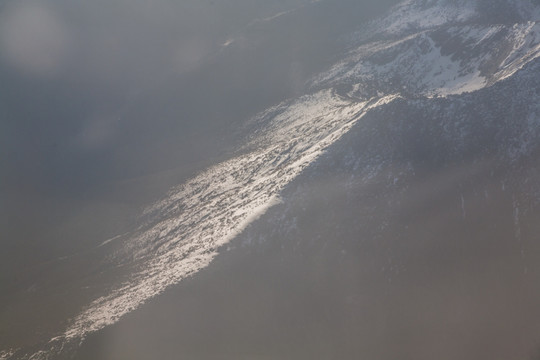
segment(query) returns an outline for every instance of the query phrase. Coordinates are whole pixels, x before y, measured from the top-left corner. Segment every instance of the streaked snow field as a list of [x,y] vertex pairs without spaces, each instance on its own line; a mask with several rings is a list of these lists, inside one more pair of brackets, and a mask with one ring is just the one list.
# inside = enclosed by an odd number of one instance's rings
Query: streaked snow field
[[391,102],[396,96],[387,96],[363,102],[355,101],[339,95],[334,90],[326,90],[303,97],[292,103],[284,103],[265,112],[252,120],[258,129],[239,156],[210,168],[194,178],[174,189],[162,200],[147,208],[143,213],[144,225],[132,233],[121,235],[103,242],[100,247],[115,247],[107,261],[114,264],[113,270],[118,267],[133,269],[128,278],[112,288],[109,294],[94,300],[74,319],[64,333],[50,340],[46,350],[41,350],[27,358],[32,359],[45,359],[52,354],[61,353],[67,346],[78,344],[89,334],[112,324],[167,288],[208,265],[217,254],[218,249],[226,244],[279,200],[280,191],[364,116],[370,109]]

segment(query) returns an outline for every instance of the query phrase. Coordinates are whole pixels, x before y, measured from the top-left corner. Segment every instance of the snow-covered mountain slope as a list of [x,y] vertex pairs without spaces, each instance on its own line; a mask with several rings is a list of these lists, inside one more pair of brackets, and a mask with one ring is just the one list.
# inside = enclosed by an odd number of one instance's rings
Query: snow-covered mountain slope
[[[84,339],[86,335],[116,322],[121,317],[184,278],[207,266],[216,255],[219,248],[227,243],[274,204],[279,202],[279,192],[306,167],[344,134],[371,109],[393,101],[395,97],[389,96],[364,102],[359,102],[344,98],[332,90],[324,90],[276,107],[252,120],[257,129],[239,156],[211,168],[169,193],[164,199],[145,210],[143,217],[145,223],[136,231],[102,243],[98,246],[109,251],[103,266],[107,270],[97,276],[103,278],[110,276],[116,279],[117,284],[106,290],[106,294],[94,300],[74,319],[64,333],[50,340],[44,349],[32,355],[33,360],[56,355]],[[125,277],[113,274],[120,267]]]
[[[369,358],[393,359],[406,352],[419,359],[456,358],[528,359],[538,346],[540,288],[540,250],[538,218],[540,211],[540,106],[540,63],[536,60],[510,77],[482,90],[439,98],[419,97],[412,99],[400,98],[369,113],[282,191],[282,202],[241,235],[239,240],[255,248],[251,255],[269,263],[261,270],[271,280],[272,265],[287,269],[286,273],[305,286],[304,291],[289,291],[300,304],[314,303],[310,315],[314,320],[305,338],[332,339],[324,351],[339,349],[344,358],[365,355]],[[294,337],[306,349],[316,347],[297,333]],[[309,323],[307,318],[288,313],[300,323]],[[279,292],[280,286],[271,282],[269,292]],[[273,254],[271,260],[265,260],[265,254]],[[324,331],[315,326],[323,323]]]
[[535,21],[510,25],[457,25],[415,34],[394,40],[379,41],[359,46],[350,56],[316,79],[314,86],[327,86],[349,84],[354,88],[353,95],[360,97],[368,96],[374,92],[394,92],[398,91],[414,95],[448,95],[477,90],[509,76],[540,55],[540,27]]
[[[537,212],[540,199],[539,169],[534,166],[540,147],[540,27],[537,23],[538,6],[526,0],[512,0],[495,2],[450,0],[407,0],[396,6],[390,13],[347,37],[349,52],[337,55],[337,62],[310,82],[306,95],[282,103],[256,116],[241,129],[245,140],[236,155],[173,189],[161,200],[146,209],[136,230],[101,243],[96,251],[100,256],[97,271],[88,276],[98,287],[85,307],[71,319],[65,329],[32,350],[0,351],[0,359],[54,359],[72,352],[88,335],[116,322],[168,288],[209,265],[223,247],[236,238],[264,240],[278,236],[285,243],[292,232],[303,231],[302,238],[313,234],[306,224],[304,228],[295,221],[305,209],[299,203],[309,203],[312,192],[303,190],[315,184],[338,187],[340,199],[361,199],[371,206],[343,201],[343,208],[331,201],[336,189],[328,192],[334,219],[317,224],[319,231],[351,234],[359,229],[351,223],[376,222],[364,236],[378,239],[391,236],[384,229],[397,228],[392,207],[416,201],[407,194],[411,188],[419,194],[419,203],[434,197],[441,186],[450,194],[446,204],[457,204],[459,217],[467,218],[467,203],[489,197],[490,187],[469,185],[475,173],[466,166],[480,170],[482,176],[495,178],[502,189],[510,187],[513,207],[510,211],[517,241],[523,246],[520,215]],[[453,168],[463,169],[468,175],[438,182],[434,191],[419,188],[424,176],[434,176]],[[316,237],[309,240],[325,247],[323,239]],[[276,204],[282,210],[265,212]],[[368,186],[372,193],[363,197]],[[497,17],[486,16],[491,10]]]
[[[271,265],[287,269],[286,273],[306,287],[290,294],[300,304],[314,304],[310,313],[315,325],[306,326],[307,338],[331,339],[325,350],[339,349],[344,358],[361,354],[371,358],[393,359],[406,352],[419,359],[430,359],[440,354],[443,359],[511,358],[528,359],[538,345],[539,317],[540,246],[538,234],[539,195],[538,136],[539,122],[537,88],[528,78],[539,71],[537,66],[525,70],[520,78],[477,92],[442,99],[398,100],[373,112],[358,123],[282,193],[282,202],[241,235],[241,240],[255,248],[252,255],[265,260],[265,254],[273,254]],[[316,346],[297,334],[292,337],[308,350]],[[303,325],[309,318],[288,313]],[[269,292],[279,292],[280,287],[271,283]],[[271,269],[262,275],[271,279]],[[515,96],[508,97],[508,91],[516,91]],[[324,324],[322,331],[315,324]]]
[[[539,265],[538,214],[540,210],[539,127],[538,62],[527,66],[511,77],[479,91],[437,98],[399,98],[371,110],[280,191],[280,200],[229,243],[232,253],[241,253],[204,275],[206,286],[194,286],[202,294],[219,294],[215,300],[200,299],[205,295],[183,302],[180,296],[162,302],[149,311],[142,310],[142,321],[158,314],[180,312],[145,344],[162,344],[159,340],[170,332],[184,334],[195,327],[203,333],[216,327],[228,329],[219,339],[228,345],[211,348],[207,357],[233,358],[250,352],[252,343],[270,345],[262,348],[270,358],[287,358],[293,350],[295,358],[306,359],[337,352],[347,359],[363,354],[367,357],[391,359],[408,350],[419,359],[429,359],[439,352],[445,359],[508,358],[525,358],[537,344],[540,269]],[[130,344],[129,330],[137,320],[118,326],[107,335],[125,336],[117,348],[127,347],[133,352],[145,347]],[[189,355],[198,348],[182,337],[179,347]],[[247,318],[237,328],[228,321],[245,310]],[[211,317],[210,325],[200,325],[196,320],[182,326],[185,317],[192,319]],[[290,346],[277,347],[285,332]],[[164,304],[173,304],[160,311],[155,309]],[[191,305],[198,300],[206,305],[200,307]],[[435,344],[425,350],[425,341]],[[97,338],[106,343],[106,335]],[[508,341],[509,336],[521,341]],[[218,287],[221,282],[232,285]]]
[[[242,253],[227,263],[241,261],[243,265],[220,266],[204,275],[208,288],[194,287],[203,294],[219,294],[215,300],[201,300],[204,306],[187,306],[195,315],[188,315],[174,299],[159,304],[174,304],[162,310],[166,315],[178,311],[162,332],[150,336],[149,344],[156,344],[171,331],[186,334],[194,326],[203,333],[215,327],[229,330],[219,338],[229,346],[208,349],[208,358],[223,356],[233,358],[249,352],[251,343],[272,344],[262,348],[274,358],[290,357],[290,348],[273,346],[285,331],[296,358],[307,359],[338,351],[345,359],[361,354],[390,359],[407,350],[420,359],[431,359],[435,353],[445,354],[444,359],[506,358],[525,358],[536,346],[540,272],[540,245],[538,241],[540,198],[538,155],[540,149],[539,62],[528,65],[511,77],[479,91],[444,97],[397,98],[368,112],[293,179],[280,190],[280,200],[229,243],[231,253]],[[137,321],[128,321],[107,334],[123,334],[125,338],[117,347],[128,347],[134,352],[141,347],[129,344],[129,329]],[[242,314],[245,308],[247,317],[238,328],[226,321],[234,316],[215,316],[221,313]],[[215,315],[206,327],[194,321],[182,326],[183,318],[199,319]],[[180,338],[181,347],[189,354],[197,348],[187,340]],[[143,311],[143,319],[152,318],[157,310]],[[231,291],[222,290],[215,282],[230,284]],[[425,340],[434,344],[432,348],[425,350]],[[471,338],[480,340],[463,347]],[[208,306],[220,310],[208,313]],[[388,338],[402,340],[396,344]],[[275,108],[266,115],[273,117]]]
[[146,210],[148,224],[129,236],[124,236],[125,241],[112,254],[109,260],[118,265],[127,264],[135,268],[124,283],[109,294],[94,301],[89,308],[78,316],[65,334],[65,338],[81,337],[114,322],[120,317],[187,276],[208,265],[220,246],[224,245],[279,200],[279,192],[330,145],[338,139],[371,108],[392,101],[392,97],[361,103],[344,100],[329,90],[302,98],[286,107],[279,115],[275,115],[260,136],[256,137],[251,145],[255,149],[210,169],[172,191],[166,198]]
[[396,8],[396,12],[385,18],[381,23],[377,22],[354,34],[359,39],[353,47],[349,55],[313,81],[313,87],[323,87],[341,85],[348,85],[352,87],[351,95],[362,98],[371,96],[375,93],[405,93],[413,96],[422,95],[448,95],[477,90],[510,76],[529,62],[540,56],[540,26],[536,21],[528,20],[507,24],[485,22],[475,10],[480,5],[467,1],[433,1],[434,6],[426,7],[419,2],[406,2]]
[[540,20],[540,10],[537,3],[533,0],[426,0],[422,1],[412,0],[407,0],[399,3],[385,16],[372,22],[354,35],[358,38],[379,34],[381,36],[404,35],[437,28],[451,24],[486,23],[499,23],[510,24],[514,23]]

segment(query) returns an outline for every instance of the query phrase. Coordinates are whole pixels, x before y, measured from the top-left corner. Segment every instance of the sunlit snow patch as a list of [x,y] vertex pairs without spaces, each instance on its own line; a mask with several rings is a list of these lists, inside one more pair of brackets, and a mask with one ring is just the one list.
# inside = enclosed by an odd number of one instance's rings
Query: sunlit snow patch
[[[272,109],[272,116],[267,112],[254,119],[259,129],[246,147],[250,151],[213,167],[174,189],[165,198],[146,209],[144,216],[145,224],[132,234],[119,237],[115,241],[122,240],[123,244],[109,260],[133,268],[128,280],[116,286],[109,294],[94,300],[73,321],[62,335],[51,340],[49,352],[61,352],[65,344],[79,343],[88,334],[113,323],[148,300],[184,278],[207,266],[217,254],[219,248],[228,242],[279,200],[279,192],[355,124],[369,109],[391,101],[395,97],[387,97],[364,102],[355,102],[341,97],[331,90],[326,90]],[[34,353],[31,359],[46,359],[47,353]]]

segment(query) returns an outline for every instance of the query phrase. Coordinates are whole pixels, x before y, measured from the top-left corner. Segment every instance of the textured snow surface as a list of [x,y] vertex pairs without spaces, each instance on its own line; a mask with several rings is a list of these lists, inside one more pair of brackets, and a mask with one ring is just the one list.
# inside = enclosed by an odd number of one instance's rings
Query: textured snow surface
[[390,102],[395,98],[391,96],[364,102],[355,102],[342,97],[329,89],[312,95],[302,97],[298,101],[274,108],[272,118],[268,112],[254,120],[261,128],[247,146],[253,150],[211,168],[170,192],[164,199],[146,209],[144,216],[146,220],[145,224],[135,232],[105,241],[99,246],[106,246],[118,238],[125,239],[122,245],[108,260],[118,265],[130,266],[134,269],[128,280],[116,287],[107,295],[94,300],[86,309],[75,318],[63,334],[49,341],[50,351],[34,353],[29,359],[45,359],[52,353],[60,351],[65,344],[81,341],[88,334],[114,323],[121,317],[184,278],[207,266],[216,255],[219,248],[228,242],[279,200],[280,191],[331,145],[345,133],[370,109]]
[[399,92],[418,95],[448,95],[474,91],[509,77],[528,63],[540,56],[540,25],[531,21],[509,25],[456,25],[429,31],[421,31],[398,38],[369,42],[359,45],[343,60],[335,64],[327,71],[315,77],[311,85],[317,88],[346,84],[354,85],[354,90],[350,95],[357,94],[360,98],[370,93],[370,88],[385,93],[394,93]]

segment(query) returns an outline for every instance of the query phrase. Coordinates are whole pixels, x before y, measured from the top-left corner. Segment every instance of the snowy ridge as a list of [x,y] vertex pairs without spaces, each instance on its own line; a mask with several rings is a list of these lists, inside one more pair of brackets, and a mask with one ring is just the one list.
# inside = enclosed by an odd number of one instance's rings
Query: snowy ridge
[[444,0],[426,0],[422,1],[414,0],[407,0],[401,2],[393,8],[387,16],[371,23],[368,27],[357,34],[358,39],[362,37],[361,33],[367,34],[367,36],[372,36],[376,35],[381,36],[403,35],[409,32],[416,32],[431,29],[452,23],[462,23],[472,19],[477,15],[475,1],[465,0],[456,0],[452,1]]
[[527,64],[540,56],[540,25],[534,21],[509,25],[455,25],[428,31],[422,31],[396,39],[370,42],[358,46],[344,59],[313,79],[311,84],[315,89],[344,84],[354,85],[356,97],[364,98],[379,93],[398,93],[420,95],[448,95],[474,91],[493,84],[510,76]]
[[264,129],[251,143],[255,150],[215,166],[175,189],[166,198],[150,207],[145,212],[150,218],[145,226],[129,236],[123,236],[123,244],[109,260],[128,266],[133,269],[129,279],[113,289],[109,294],[95,300],[75,318],[63,334],[50,340],[47,351],[36,352],[27,359],[46,359],[53,353],[60,353],[66,346],[79,343],[89,334],[115,322],[167,288],[208,265],[217,254],[218,249],[228,242],[279,200],[279,192],[304,169],[352,127],[370,109],[391,102],[395,97],[391,96],[364,102],[356,102],[338,95],[333,91],[327,90],[311,95],[302,97],[265,124]]

